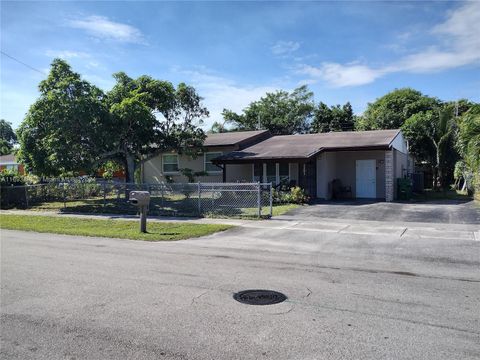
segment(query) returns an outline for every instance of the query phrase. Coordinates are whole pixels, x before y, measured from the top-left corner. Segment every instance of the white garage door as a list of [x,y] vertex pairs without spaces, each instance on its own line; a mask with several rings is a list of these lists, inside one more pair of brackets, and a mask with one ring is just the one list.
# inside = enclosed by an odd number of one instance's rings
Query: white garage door
[[376,160],[356,160],[356,198],[376,198]]

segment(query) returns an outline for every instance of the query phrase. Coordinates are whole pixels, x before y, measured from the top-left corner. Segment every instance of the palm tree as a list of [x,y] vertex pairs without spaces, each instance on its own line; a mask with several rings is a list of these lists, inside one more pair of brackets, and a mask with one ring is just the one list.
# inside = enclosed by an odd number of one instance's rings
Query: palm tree
[[474,180],[479,188],[478,191],[480,191],[480,105],[476,104],[460,118],[457,147],[466,165],[473,175],[474,176]]

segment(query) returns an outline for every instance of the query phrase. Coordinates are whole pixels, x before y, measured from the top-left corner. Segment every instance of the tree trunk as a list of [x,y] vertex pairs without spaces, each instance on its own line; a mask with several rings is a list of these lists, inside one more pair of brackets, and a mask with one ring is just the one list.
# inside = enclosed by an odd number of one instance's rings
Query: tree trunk
[[126,182],[129,183],[134,183],[135,181],[134,177],[135,169],[135,161],[134,157],[130,154],[126,153],[125,156],[126,176]]

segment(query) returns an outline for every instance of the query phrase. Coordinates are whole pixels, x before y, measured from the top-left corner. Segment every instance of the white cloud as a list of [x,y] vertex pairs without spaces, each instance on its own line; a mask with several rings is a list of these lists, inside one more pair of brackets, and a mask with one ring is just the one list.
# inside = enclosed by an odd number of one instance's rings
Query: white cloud
[[290,41],[277,41],[271,48],[272,53],[275,55],[286,55],[290,54],[294,52],[300,48],[300,44],[298,42]]
[[405,56],[394,62],[377,68],[358,63],[342,64],[330,62],[323,63],[319,66],[302,65],[296,71],[301,74],[308,75],[311,79],[305,80],[310,82],[322,80],[334,87],[357,86],[370,83],[383,76],[390,73],[408,72],[413,73],[427,73],[480,63],[480,38],[477,25],[480,24],[480,2],[468,2],[453,11],[449,12],[446,21],[434,27],[431,32],[439,39],[439,44]]
[[84,52],[65,50],[47,50],[45,53],[46,56],[50,57],[66,59],[79,58],[90,58],[90,54]]
[[88,33],[93,36],[100,39],[114,40],[123,42],[138,43],[145,43],[144,37],[140,30],[130,25],[112,21],[106,17],[93,15],[83,18],[69,21],[69,26],[85,30]]
[[343,65],[336,63],[322,63],[320,67],[314,67],[306,65],[301,66],[298,70],[299,73],[310,76],[310,79],[305,81],[311,83],[320,78],[326,81],[333,86],[337,87],[354,86],[363,85],[372,82],[383,74],[382,70],[376,70],[372,69],[367,66],[359,64],[349,64]]
[[221,114],[224,108],[231,110],[235,112],[240,112],[252,102],[257,100],[264,96],[267,92],[272,92],[278,89],[271,86],[256,86],[240,85],[229,79],[212,74],[212,72],[204,68],[200,68],[193,70],[182,70],[177,68],[172,70],[188,76],[188,84],[192,85],[204,99],[203,102],[210,113],[210,117],[205,121],[204,128],[208,130],[214,121],[222,122],[223,118]]

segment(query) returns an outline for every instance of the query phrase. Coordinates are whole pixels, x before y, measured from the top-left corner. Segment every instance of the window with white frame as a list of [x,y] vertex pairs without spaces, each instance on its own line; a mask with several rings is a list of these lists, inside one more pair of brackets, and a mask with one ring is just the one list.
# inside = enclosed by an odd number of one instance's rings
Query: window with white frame
[[179,171],[178,160],[178,155],[176,154],[165,154],[162,156],[162,160],[163,172],[166,173],[175,173]]
[[213,159],[222,155],[222,153],[220,152],[209,152],[204,154],[204,170],[209,173],[215,173],[222,172],[222,169],[212,163],[212,159]]
[[279,163],[278,166],[278,182],[276,183],[284,184],[288,184],[290,180],[289,167],[289,163]]
[[265,169],[266,173],[266,177],[265,175],[266,181],[268,183],[273,183],[275,186],[277,183],[277,172],[276,170],[277,164],[273,163],[266,163]]
[[265,181],[268,183],[272,183],[276,185],[281,183],[286,184],[290,181],[290,163],[253,163],[253,181],[256,182],[260,181],[261,182]]
[[253,181],[256,182],[263,182],[263,164],[261,163],[254,163],[253,166]]

